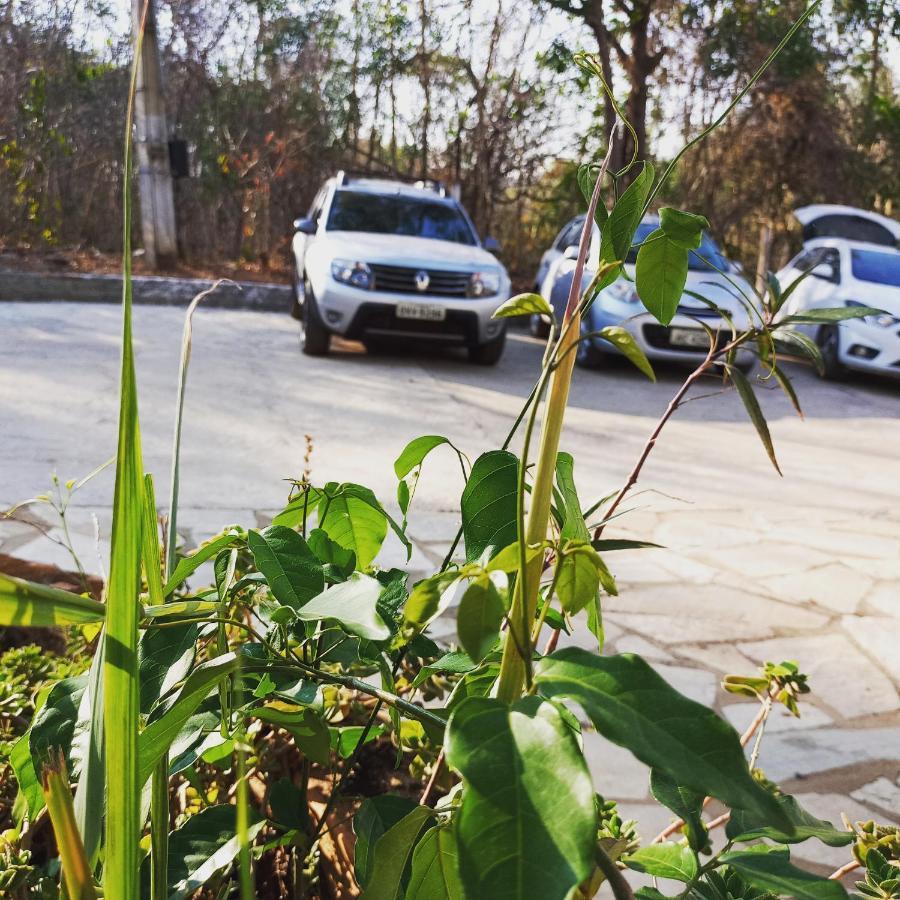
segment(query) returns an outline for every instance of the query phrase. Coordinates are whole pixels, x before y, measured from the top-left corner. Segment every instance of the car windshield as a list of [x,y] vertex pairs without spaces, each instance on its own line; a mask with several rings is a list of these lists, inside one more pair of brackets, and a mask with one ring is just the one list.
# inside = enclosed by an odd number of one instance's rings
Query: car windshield
[[[708,235],[704,234],[699,248],[690,252],[688,260],[688,268],[693,271],[728,271],[730,265],[714,241]],[[626,256],[626,263],[635,264],[639,245],[654,231],[659,227],[655,224],[641,222],[636,231],[633,245]]]
[[469,245],[475,244],[475,237],[470,226],[458,209],[448,203],[440,203],[399,196],[347,191],[339,191],[334,196],[327,224],[327,230],[423,237]]
[[892,253],[853,249],[851,253],[851,266],[853,277],[858,280],[896,287],[900,287],[900,253]]

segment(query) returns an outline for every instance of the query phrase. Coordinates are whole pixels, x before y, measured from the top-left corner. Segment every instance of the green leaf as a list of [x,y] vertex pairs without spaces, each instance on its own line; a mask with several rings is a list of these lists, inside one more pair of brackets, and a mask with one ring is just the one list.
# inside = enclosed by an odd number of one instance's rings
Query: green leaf
[[783,391],[790,401],[800,418],[804,417],[797,394],[790,379],[778,365],[772,365],[772,373],[776,379]]
[[73,770],[78,770],[78,776],[75,797],[75,815],[87,856],[92,865],[97,862],[102,841],[103,820],[95,811],[103,806],[105,790],[105,750],[103,711],[104,704],[103,671],[105,648],[101,640],[91,662],[84,693],[79,704],[78,717],[69,754]]
[[656,877],[672,879],[683,882],[689,882],[696,876],[698,869],[696,854],[689,846],[667,842],[649,845],[638,850],[623,859],[626,866],[636,871]]
[[290,829],[305,829],[309,823],[308,810],[305,793],[296,786],[291,779],[284,777],[273,784],[270,789],[268,798],[273,820],[283,826]]
[[150,627],[142,634],[138,647],[138,661],[140,684],[140,711],[147,715],[157,700],[188,675],[194,661],[199,630],[196,622],[162,628]]
[[65,753],[67,766],[72,774],[77,774],[69,754],[75,730],[79,717],[79,710],[88,679],[86,675],[62,679],[53,685],[43,705],[36,714],[29,731],[29,748],[37,771],[51,752],[59,750]]
[[517,540],[517,496],[518,460],[514,454],[503,450],[484,452],[475,462],[461,497],[462,524],[468,561],[478,560],[486,551],[490,557]]
[[758,402],[750,382],[743,373],[736,367],[732,367],[729,371],[730,376],[750,418],[757,432],[769,458],[779,475],[782,474],[776,458],[774,446],[767,423]]
[[461,646],[471,660],[480,663],[496,644],[498,640],[500,626],[506,613],[505,605],[498,591],[489,577],[485,576],[474,581],[469,585],[461,598],[457,613],[457,632]]
[[590,535],[584,520],[574,481],[574,460],[571,454],[560,451],[557,455],[556,468],[556,482],[562,501],[563,522],[560,534],[562,538],[589,541]]
[[440,673],[464,674],[475,669],[476,665],[467,654],[457,651],[447,653],[433,663],[423,667],[416,676],[412,684],[413,688],[417,687],[433,675]]
[[194,600],[186,600],[182,601],[174,600],[160,605],[144,607],[142,611],[142,618],[152,620],[176,617],[181,618],[194,618],[201,619],[208,618],[216,614],[219,609],[219,605],[216,601]]
[[593,871],[597,822],[590,776],[573,732],[554,705],[531,695],[510,706],[496,699],[469,697],[452,712],[448,727],[446,749],[448,763],[461,773],[464,784],[463,798],[456,820],[461,879],[467,896],[497,900],[562,900]]
[[274,517],[272,524],[284,526],[290,528],[303,528],[304,520],[308,521],[316,512],[319,503],[323,495],[323,491],[310,485],[305,485],[297,496],[292,499],[282,511]]
[[297,611],[297,616],[304,621],[335,620],[348,632],[368,640],[378,641],[390,638],[391,632],[377,611],[377,604],[383,586],[373,577],[356,572],[351,578],[344,582],[329,588],[309,601]]
[[364,736],[363,745],[378,738],[384,731],[384,726],[377,726],[367,729],[363,726],[348,726],[343,728],[331,728],[330,733],[330,748],[343,759],[347,759],[352,756]]
[[[518,572],[521,560],[518,541],[508,545],[496,553],[485,568],[487,572],[500,571],[509,573]],[[541,544],[527,545],[525,555],[527,564],[536,556],[544,552],[550,542],[542,542]]]
[[284,729],[291,734],[298,749],[313,762],[326,767],[330,762],[331,740],[328,726],[317,712],[309,708],[284,709],[278,706],[262,706],[250,710],[249,715]]
[[795,900],[846,900],[847,894],[840,882],[818,877],[793,866],[786,852],[760,852],[748,850],[728,852],[722,855],[720,861],[734,869],[752,884],[758,887],[795,898]]
[[348,578],[356,568],[356,557],[354,552],[343,547],[331,539],[321,528],[314,528],[309,534],[307,541],[309,548],[322,563],[330,567],[328,571],[343,578]]
[[824,362],[820,349],[814,340],[802,332],[789,330],[779,330],[775,335],[775,341],[777,350],[782,353],[795,353],[810,360],[819,374],[824,374]]
[[512,317],[522,315],[539,314],[553,318],[553,309],[542,295],[535,293],[524,293],[512,297],[505,301],[493,314],[493,318]]
[[850,319],[861,318],[886,314],[884,310],[866,306],[846,306],[834,308],[819,308],[805,310],[797,314],[787,316],[779,321],[778,325],[793,324],[831,324]]
[[44,798],[39,779],[34,764],[30,747],[30,728],[14,743],[9,755],[9,761],[15,775],[19,790],[19,797],[24,800],[28,817],[32,822],[44,807]]
[[47,627],[84,624],[103,621],[107,612],[104,603],[67,591],[35,583],[0,573],[0,626]]
[[656,381],[655,374],[651,365],[643,351],[637,344],[631,333],[622,326],[607,326],[600,331],[600,337],[608,341],[654,383]]
[[695,250],[701,246],[703,232],[709,228],[709,221],[703,216],[669,207],[664,207],[659,210],[660,228],[672,242],[687,250]]
[[453,446],[449,439],[440,435],[425,435],[414,439],[408,443],[394,463],[394,471],[398,479],[403,479],[415,468],[421,465],[426,456],[437,447],[445,444]]
[[243,536],[239,533],[232,531],[227,531],[214,537],[202,544],[189,556],[182,558],[179,562],[163,588],[163,593],[167,596],[171,595],[179,585],[183,583],[193,572],[203,564],[217,555],[221,551],[243,543]]
[[[223,804],[205,808],[188,819],[183,826],[170,833],[169,838],[168,870],[169,900],[181,900],[192,895],[216,874],[232,864],[238,854],[240,847],[237,835],[236,806]],[[251,818],[248,830],[248,838],[252,841],[266,823],[250,809]]]
[[684,821],[684,829],[690,847],[698,852],[704,849],[708,843],[708,832],[701,815],[704,798],[704,793],[681,786],[667,773],[657,768],[652,768],[650,775],[650,787],[653,797]]
[[688,269],[688,251],[671,240],[658,228],[643,241],[637,255],[635,280],[637,293],[647,310],[663,325],[667,325],[674,316],[684,291]]
[[421,631],[428,623],[448,606],[453,599],[457,572],[442,572],[416,583],[403,608],[404,631],[409,634]]
[[[596,166],[586,165],[579,166],[576,175],[576,179],[586,204],[590,206],[599,171]],[[607,209],[602,202],[598,202],[595,211],[595,222],[601,229],[606,222],[608,215]]]
[[404,796],[387,794],[365,799],[353,819],[353,828],[356,836],[355,853],[355,877],[360,887],[366,888],[374,868],[374,849],[379,839],[391,828],[417,808],[416,802]]
[[663,545],[642,541],[622,539],[602,539],[592,541],[591,544],[598,552],[608,552],[621,550],[644,549],[664,549]]
[[434,826],[427,831],[416,846],[413,855],[412,870],[405,900],[465,900],[458,874],[458,852],[454,830],[449,826]]
[[630,654],[600,657],[579,648],[567,648],[541,660],[536,666],[535,683],[546,697],[575,700],[583,707],[597,731],[610,740],[628,749],[645,764],[668,773],[678,784],[717,798],[729,806],[748,809],[789,828],[786,818],[772,795],[757,783],[749,771],[738,736],[732,727],[712,711],[677,692],[640,657]]
[[375,843],[369,879],[365,894],[365,900],[403,900],[414,849],[421,834],[434,815],[433,811],[427,807],[418,806],[387,830]]
[[600,578],[596,562],[600,558],[589,544],[583,544],[579,548],[563,554],[557,563],[559,571],[557,576],[556,593],[564,610],[573,615],[596,599],[599,590]]
[[300,535],[291,529],[281,525],[273,525],[260,532],[248,531],[248,544],[257,566],[264,576],[275,598],[281,603],[297,610],[324,590],[324,577],[321,564]]
[[[635,233],[640,222],[643,209],[653,184],[655,172],[651,164],[644,162],[640,173],[617,201],[602,229],[600,256],[601,262],[609,264],[624,261],[632,245]],[[609,284],[618,274],[618,270],[614,270],[609,277]]]
[[835,828],[832,823],[817,818],[801,807],[795,798],[789,795],[780,795],[776,799],[793,828],[793,832],[785,832],[746,810],[737,809],[733,811],[726,828],[726,834],[729,840],[743,842],[766,838],[779,843],[796,843],[815,838],[832,847],[848,846],[855,838],[853,832]]

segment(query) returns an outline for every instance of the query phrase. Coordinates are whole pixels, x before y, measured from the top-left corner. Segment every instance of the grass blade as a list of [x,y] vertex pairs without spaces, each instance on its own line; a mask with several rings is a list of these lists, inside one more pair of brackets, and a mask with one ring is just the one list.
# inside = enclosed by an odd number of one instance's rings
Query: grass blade
[[106,607],[98,601],[67,591],[0,574],[0,626],[41,626],[46,627],[83,624],[101,621],[106,617]]

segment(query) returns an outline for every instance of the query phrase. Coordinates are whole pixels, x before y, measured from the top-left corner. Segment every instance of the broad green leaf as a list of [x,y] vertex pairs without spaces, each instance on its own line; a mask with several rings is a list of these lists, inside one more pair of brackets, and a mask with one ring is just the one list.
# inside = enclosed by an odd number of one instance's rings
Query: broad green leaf
[[[487,572],[500,571],[509,573],[518,572],[521,560],[518,541],[508,545],[497,553],[493,557],[485,568]],[[535,556],[544,552],[549,542],[526,546],[525,556],[527,565]]]
[[392,827],[417,808],[416,801],[400,795],[385,794],[364,800],[353,820],[353,827],[356,837],[354,866],[356,880],[361,888],[366,888],[374,868],[374,849],[379,839]]
[[790,827],[784,814],[772,795],[757,783],[749,771],[738,736],[733,728],[709,709],[677,692],[640,657],[630,654],[600,657],[579,648],[567,648],[543,659],[536,665],[535,682],[545,696],[576,701],[583,707],[597,731],[613,742],[628,749],[645,764],[668,773],[678,784],[717,798],[729,806],[751,810],[773,822]]
[[590,776],[574,735],[555,705],[530,695],[511,707],[497,699],[467,698],[452,713],[448,727],[446,749],[448,763],[461,773],[464,784],[463,799],[455,821],[461,874],[466,896],[499,900],[562,900],[593,871],[597,822]]
[[297,610],[297,616],[304,621],[335,620],[347,631],[365,639],[375,641],[386,640],[392,633],[377,611],[377,603],[383,587],[376,578],[356,572],[350,579],[327,589]]
[[728,852],[722,855],[720,861],[734,869],[748,881],[755,886],[800,900],[846,900],[847,893],[839,881],[826,879],[813,875],[795,867],[790,861],[789,856],[786,852],[760,852],[748,850]]
[[282,728],[291,734],[299,750],[312,761],[322,766],[327,766],[330,761],[331,742],[329,728],[320,715],[312,709],[305,707],[289,709],[274,705],[251,708],[249,715]]
[[659,210],[660,228],[671,241],[687,250],[693,250],[699,248],[702,241],[703,232],[709,228],[709,221],[703,216],[669,207],[664,207]]
[[309,823],[308,809],[305,794],[288,777],[283,777],[273,784],[269,791],[268,799],[274,821],[285,827],[292,829],[305,829]]
[[179,585],[183,583],[193,572],[203,564],[213,558],[221,551],[240,544],[244,541],[243,535],[235,531],[227,531],[214,537],[201,545],[190,555],[181,559],[163,588],[163,593],[167,596],[171,595]]
[[88,680],[87,674],[58,681],[53,685],[43,705],[36,714],[29,731],[29,745],[35,768],[39,773],[41,764],[53,751],[62,750],[66,756],[66,764],[73,776],[78,772],[69,755],[75,731],[79,718],[79,710]]
[[622,326],[607,326],[600,331],[600,336],[609,342],[653,382],[656,382],[655,374],[651,365],[643,351],[638,345],[630,332]]
[[454,596],[457,572],[442,572],[420,581],[415,584],[403,608],[404,632],[408,634],[419,632],[435,617],[449,605]]
[[418,839],[434,815],[433,811],[426,807],[418,806],[393,825],[379,838],[375,844],[364,900],[403,900],[411,866],[412,856]]
[[281,603],[297,610],[324,590],[324,577],[321,564],[300,535],[286,526],[273,525],[260,532],[248,531],[248,544],[257,566],[264,575],[275,598]]
[[557,455],[556,468],[556,484],[562,499],[561,503],[563,516],[563,521],[560,533],[562,538],[589,541],[590,537],[581,509],[574,481],[574,460],[571,454],[560,451]]
[[[623,193],[611,211],[602,229],[600,256],[601,261],[607,264],[625,260],[633,241],[645,203],[653,184],[655,172],[651,164],[644,162],[641,171],[632,183]],[[608,277],[610,284],[619,272],[615,269]]]
[[746,376],[736,367],[732,367],[729,371],[730,376],[771,462],[780,476],[782,474],[776,458],[774,446],[768,426],[752,387]]
[[726,834],[730,841],[749,841],[766,838],[779,843],[796,843],[815,838],[832,847],[848,846],[855,838],[853,832],[835,828],[832,823],[817,818],[802,808],[795,798],[789,795],[779,795],[777,801],[793,827],[793,832],[786,832],[755,816],[748,811],[737,809],[733,811],[726,828]]
[[513,317],[521,315],[540,314],[553,318],[553,309],[541,294],[533,293],[524,293],[512,297],[505,301],[493,314],[493,318]]
[[683,294],[688,272],[688,251],[671,240],[658,228],[643,241],[637,255],[635,280],[637,293],[647,310],[663,325],[667,325],[674,316]]
[[703,806],[704,794],[695,790],[681,786],[667,773],[657,768],[652,768],[650,775],[650,787],[653,797],[660,803],[669,809],[685,823],[684,830],[691,848],[698,852],[705,848],[708,842],[708,833],[701,814]]
[[502,449],[483,453],[475,462],[461,497],[461,512],[467,559],[471,561],[479,559],[486,551],[490,557],[517,540],[517,507],[516,498],[519,462],[515,455]]
[[216,601],[196,600],[175,600],[160,605],[144,607],[142,611],[143,618],[152,620],[177,617],[178,618],[195,618],[200,619],[212,617],[219,611],[219,605]]
[[[170,886],[168,900],[181,900],[192,895],[216,874],[232,864],[239,852],[239,841],[237,835],[236,807],[228,803],[205,808],[188,819],[184,825],[169,834],[169,851],[168,882]],[[252,841],[266,823],[251,811],[251,819],[248,838]]]
[[30,747],[30,728],[14,743],[9,755],[9,762],[15,775],[18,786],[20,798],[24,800],[26,808],[25,812],[30,821],[34,820],[44,807],[44,798],[39,779],[34,764]]
[[462,652],[454,651],[446,654],[431,664],[422,667],[412,683],[412,687],[417,687],[426,681],[434,674],[442,673],[463,674],[475,669],[476,665],[468,655]]
[[0,573],[0,626],[47,627],[84,624],[103,621],[107,612],[104,603],[67,591],[13,577]]
[[457,613],[457,633],[461,646],[471,660],[480,663],[496,644],[499,636],[499,629],[506,612],[505,605],[497,589],[489,578],[485,576],[470,583],[460,601]]
[[330,749],[343,759],[349,759],[363,740],[363,744],[371,742],[380,736],[384,731],[383,726],[377,726],[367,729],[363,726],[349,726],[342,728],[330,728]]
[[458,852],[455,835],[451,826],[434,826],[426,832],[417,845],[413,853],[412,870],[405,900],[465,900],[458,874]]
[[274,517],[272,524],[293,528],[302,528],[305,520],[306,524],[314,518],[323,493],[321,489],[307,485],[297,494],[280,513]]
[[141,637],[138,648],[140,687],[140,709],[143,714],[147,714],[158,699],[188,675],[193,664],[199,630],[197,623],[187,623],[170,627],[160,628],[152,627],[145,630]]
[[654,876],[688,882],[696,876],[698,870],[697,859],[693,850],[686,845],[668,842],[649,845],[639,849],[623,859],[626,866],[636,871]]
[[779,321],[779,325],[788,324],[831,324],[850,319],[881,315],[885,315],[885,310],[866,306],[843,306],[845,307],[808,309],[796,314],[787,316]]
[[557,563],[558,569],[556,592],[564,611],[574,614],[596,599],[599,589],[600,577],[596,562],[600,558],[589,544],[585,544],[576,550],[563,554]]
[[394,471],[398,479],[403,479],[415,468],[421,465],[426,456],[437,447],[445,444],[453,446],[449,439],[440,435],[425,435],[414,439],[408,443],[394,463]]
[[235,653],[226,653],[198,666],[192,671],[178,692],[177,699],[156,719],[141,732],[139,742],[139,768],[138,775],[140,786],[146,784],[156,764],[168,750],[169,746],[185,724],[222,678],[239,670],[241,660]]

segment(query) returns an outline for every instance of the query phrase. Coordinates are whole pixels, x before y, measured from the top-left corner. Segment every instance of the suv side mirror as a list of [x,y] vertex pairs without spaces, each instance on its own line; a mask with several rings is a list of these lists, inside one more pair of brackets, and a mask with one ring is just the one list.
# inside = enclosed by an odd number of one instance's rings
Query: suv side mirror
[[308,235],[314,235],[317,230],[317,224],[314,220],[307,218],[299,218],[294,220],[293,225],[296,231]]
[[579,245],[570,245],[565,248],[563,254],[564,258],[574,260],[578,258],[579,250]]
[[832,282],[836,282],[836,274],[833,265],[824,262],[818,264],[811,270],[810,274],[814,277]]
[[496,254],[500,252],[501,246],[498,240],[492,237],[486,237],[482,243],[483,249],[491,253]]

